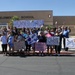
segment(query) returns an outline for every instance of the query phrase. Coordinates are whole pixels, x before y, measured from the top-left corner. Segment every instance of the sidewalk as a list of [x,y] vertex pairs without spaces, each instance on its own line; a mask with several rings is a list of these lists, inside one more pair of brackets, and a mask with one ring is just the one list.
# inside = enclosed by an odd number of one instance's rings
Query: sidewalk
[[[60,55],[75,55],[75,49],[70,49],[67,51],[61,50]],[[0,53],[2,51],[1,42],[0,43]],[[54,49],[53,54],[55,54],[55,50]],[[36,53],[39,53],[37,50]],[[9,49],[8,47],[7,51]],[[32,53],[32,52],[33,51],[29,52]],[[45,53],[47,53],[46,50]]]

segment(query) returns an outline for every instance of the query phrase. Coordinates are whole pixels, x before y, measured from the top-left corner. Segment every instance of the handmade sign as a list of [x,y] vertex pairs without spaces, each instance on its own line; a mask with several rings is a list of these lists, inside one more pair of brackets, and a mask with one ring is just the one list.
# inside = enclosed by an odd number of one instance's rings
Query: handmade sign
[[75,48],[75,38],[66,38],[66,47],[71,48]]
[[28,44],[33,44],[37,42],[38,38],[36,33],[34,34],[29,35],[29,37],[27,39]]
[[47,48],[46,43],[39,42],[35,44],[35,50],[38,51],[45,51]]
[[14,50],[25,49],[25,42],[24,41],[20,41],[18,42],[14,42]]
[[37,28],[40,28],[43,24],[44,26],[44,21],[42,20],[18,20],[13,22],[13,26],[17,28],[35,28],[33,27]]
[[47,45],[59,45],[59,37],[48,37],[47,40]]

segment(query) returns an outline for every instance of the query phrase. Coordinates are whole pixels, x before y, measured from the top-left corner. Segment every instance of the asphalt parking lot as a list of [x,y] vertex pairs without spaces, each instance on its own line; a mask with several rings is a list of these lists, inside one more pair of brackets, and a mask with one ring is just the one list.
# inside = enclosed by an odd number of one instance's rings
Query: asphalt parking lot
[[[61,54],[62,54],[61,56],[27,56],[23,57],[17,56],[6,56],[2,54],[0,54],[0,75],[75,75],[75,50],[71,51],[73,50],[69,50],[68,52],[63,52],[62,50]],[[1,45],[0,47],[0,52],[1,50]],[[64,54],[66,55],[62,55]]]
[[12,56],[5,56],[1,54],[0,55],[0,75],[75,75],[75,56],[42,56],[44,57],[40,56],[32,56],[26,57]]

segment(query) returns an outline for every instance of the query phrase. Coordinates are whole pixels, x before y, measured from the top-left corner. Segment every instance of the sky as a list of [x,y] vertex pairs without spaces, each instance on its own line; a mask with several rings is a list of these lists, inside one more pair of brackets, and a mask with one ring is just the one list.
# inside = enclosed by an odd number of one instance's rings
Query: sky
[[53,10],[53,15],[56,16],[75,16],[75,0],[0,0],[0,12],[5,11],[27,11],[40,10]]

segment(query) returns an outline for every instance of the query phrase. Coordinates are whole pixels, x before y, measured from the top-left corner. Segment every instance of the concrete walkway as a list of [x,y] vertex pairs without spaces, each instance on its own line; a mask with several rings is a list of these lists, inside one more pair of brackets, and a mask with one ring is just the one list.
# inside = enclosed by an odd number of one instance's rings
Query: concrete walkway
[[[75,55],[75,49],[69,49],[69,51],[67,51],[61,50],[61,55]],[[0,53],[2,51],[1,42],[0,43]],[[9,47],[6,49],[9,50]],[[55,51],[52,52],[55,53]]]

